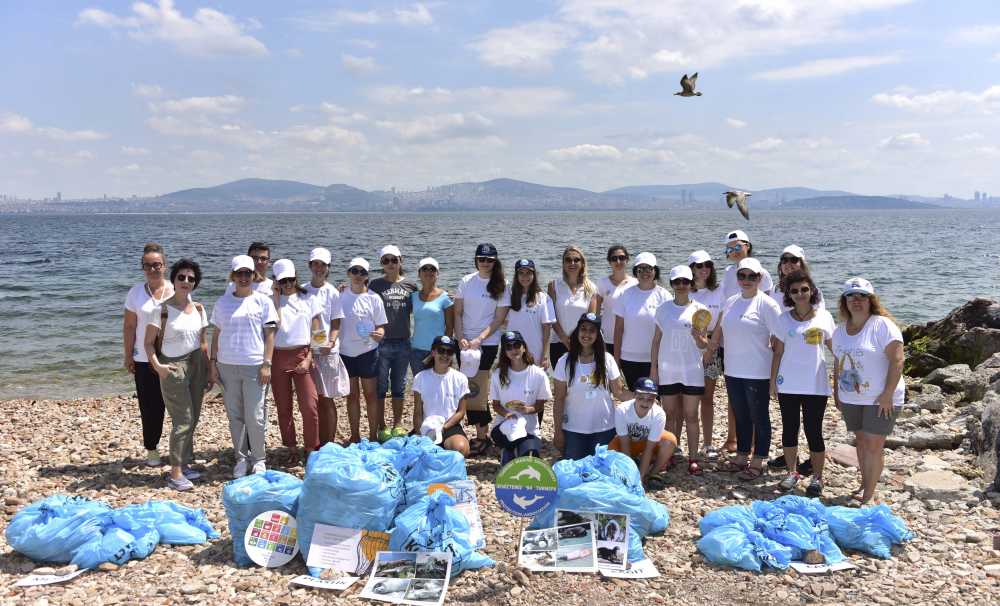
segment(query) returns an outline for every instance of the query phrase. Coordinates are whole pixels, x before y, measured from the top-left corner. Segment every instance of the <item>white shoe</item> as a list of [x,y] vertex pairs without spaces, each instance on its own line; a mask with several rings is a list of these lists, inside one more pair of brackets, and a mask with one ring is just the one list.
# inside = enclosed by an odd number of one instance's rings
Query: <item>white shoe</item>
[[262,473],[266,471],[266,466],[264,461],[257,461],[254,465],[252,471],[255,475],[256,474]]
[[233,469],[233,477],[238,479],[243,477],[247,475],[248,469],[248,460],[244,458],[237,461]]
[[160,456],[157,450],[147,450],[147,455],[145,463],[149,467],[161,467],[161,461]]
[[190,467],[185,465],[182,469],[182,473],[184,477],[191,481],[200,479],[203,476],[200,472]]

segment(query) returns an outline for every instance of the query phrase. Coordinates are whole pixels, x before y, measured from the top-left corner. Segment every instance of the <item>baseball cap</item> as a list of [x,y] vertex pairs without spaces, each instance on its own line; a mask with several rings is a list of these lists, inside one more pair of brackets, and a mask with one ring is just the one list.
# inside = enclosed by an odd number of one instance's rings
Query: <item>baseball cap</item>
[[762,274],[764,270],[759,261],[755,258],[751,257],[747,257],[740,261],[737,267],[737,271],[745,269],[749,270],[757,274]]
[[398,258],[402,256],[400,251],[398,247],[390,244],[382,247],[379,252],[379,259],[380,259],[388,255],[394,256]]
[[535,264],[533,260],[527,259],[520,259],[515,262],[515,271],[522,268],[528,268],[535,272]]
[[501,343],[505,345],[511,343],[519,343],[524,344],[525,342],[523,337],[519,331],[505,331],[501,336]]
[[498,253],[496,247],[490,243],[482,243],[477,246],[475,254],[476,257],[485,257],[498,258]]
[[633,263],[633,267],[645,264],[656,268],[657,264],[656,257],[651,253],[647,252],[643,252],[638,254],[635,258]]
[[652,379],[645,377],[637,379],[632,392],[639,393],[658,394],[658,389],[656,384]]
[[437,261],[432,257],[425,257],[420,260],[418,264],[418,269],[422,268],[429,265],[439,270],[439,265]]
[[750,242],[750,238],[744,231],[740,230],[734,230],[727,233],[723,241],[725,243],[735,240]]
[[328,265],[331,263],[332,256],[329,250],[325,248],[321,247],[311,249],[310,254],[309,261],[311,262],[315,260],[318,260]]
[[689,255],[688,260],[688,264],[697,263],[703,263],[712,260],[710,255],[704,250],[696,250]]
[[432,343],[432,350],[440,346],[451,349],[453,353],[457,353],[459,349],[459,345],[455,339],[447,335],[440,335],[435,337]]
[[350,262],[348,268],[356,267],[360,267],[368,271],[370,270],[370,266],[368,262],[363,258],[359,257],[354,257]]
[[588,312],[581,315],[578,320],[577,326],[584,323],[589,323],[599,328],[601,327],[602,320],[601,316],[596,313],[592,312]]
[[805,256],[804,251],[800,246],[792,244],[786,247],[782,250],[782,255],[788,254],[797,257],[797,258],[805,260]]
[[689,280],[693,280],[693,274],[690,268],[686,265],[677,265],[670,270],[669,277],[669,282],[679,278],[685,278]]
[[249,255],[236,255],[231,262],[231,271],[235,272],[245,268],[254,271],[255,267],[254,261]]
[[861,277],[853,277],[846,281],[843,286],[843,294],[862,293],[869,295],[873,295],[875,293],[874,288],[871,282]]
[[276,280],[279,281],[289,277],[294,278],[296,274],[294,264],[290,259],[279,259],[273,263],[273,274]]

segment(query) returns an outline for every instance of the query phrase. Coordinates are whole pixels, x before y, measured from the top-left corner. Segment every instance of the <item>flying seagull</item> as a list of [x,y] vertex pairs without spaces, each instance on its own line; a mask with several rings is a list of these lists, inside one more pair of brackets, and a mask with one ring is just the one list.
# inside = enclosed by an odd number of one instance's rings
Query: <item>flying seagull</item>
[[725,192],[726,200],[728,207],[732,208],[735,204],[740,212],[746,220],[749,220],[748,199],[752,195],[749,192],[736,190],[738,191],[729,191]]
[[683,91],[674,93],[675,96],[689,97],[694,96],[701,96],[702,92],[695,92],[696,83],[698,76],[697,72],[690,77],[686,74],[681,78],[680,83]]

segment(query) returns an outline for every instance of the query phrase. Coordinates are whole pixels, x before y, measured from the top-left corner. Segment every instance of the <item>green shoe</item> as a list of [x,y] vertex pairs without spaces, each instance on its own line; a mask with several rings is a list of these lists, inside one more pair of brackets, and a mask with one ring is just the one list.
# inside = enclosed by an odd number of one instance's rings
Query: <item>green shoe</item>
[[406,437],[409,432],[403,427],[398,426],[393,428],[391,433],[392,437]]
[[378,440],[383,443],[387,441],[392,438],[392,432],[389,428],[385,428],[380,430],[378,434]]

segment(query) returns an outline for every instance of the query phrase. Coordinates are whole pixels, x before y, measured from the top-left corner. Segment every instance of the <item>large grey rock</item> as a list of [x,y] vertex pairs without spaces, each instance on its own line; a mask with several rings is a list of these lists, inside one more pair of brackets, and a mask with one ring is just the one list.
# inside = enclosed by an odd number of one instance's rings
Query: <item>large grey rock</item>
[[947,402],[946,396],[944,395],[940,386],[930,383],[913,381],[907,384],[907,392],[904,407],[918,410],[923,410],[931,412],[940,412],[944,410]]
[[988,481],[992,480],[998,492],[1000,492],[1000,468],[998,468],[998,458],[1000,458],[1000,419],[1000,394],[990,391],[985,396],[982,402],[983,410],[979,419],[978,430],[971,434],[974,449],[977,454],[977,464],[984,472],[984,476]]
[[965,434],[951,430],[945,427],[919,430],[913,432],[907,436],[906,445],[910,448],[917,450],[949,450],[957,447],[965,436]]
[[991,299],[975,298],[950,312],[944,319],[922,325],[911,325],[904,328],[907,359],[912,358],[919,364],[905,364],[905,370],[912,376],[922,376],[919,372],[931,367],[918,354],[927,353],[951,364],[962,363],[975,367],[1000,350],[1000,304]]
[[961,500],[969,497],[974,493],[974,488],[965,478],[947,470],[936,469],[918,472],[904,481],[904,488],[917,498],[925,501],[934,500],[948,502],[954,500]]
[[943,387],[948,380],[954,381],[972,375],[972,369],[968,364],[958,363],[936,369],[926,376],[923,380],[924,383]]

